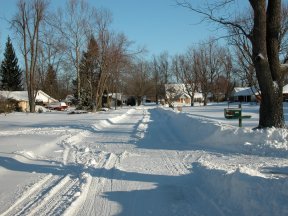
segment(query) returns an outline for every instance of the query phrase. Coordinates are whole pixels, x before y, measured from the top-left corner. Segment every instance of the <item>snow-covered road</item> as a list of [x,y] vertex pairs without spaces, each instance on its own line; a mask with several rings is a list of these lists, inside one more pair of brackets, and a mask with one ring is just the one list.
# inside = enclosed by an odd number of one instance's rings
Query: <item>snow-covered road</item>
[[182,113],[154,106],[142,106],[137,108],[124,108],[113,111],[94,114],[67,115],[62,113],[20,114],[1,116],[0,133],[0,215],[126,215],[166,215],[288,215],[288,157],[287,130],[253,131],[249,128],[239,128],[216,121],[197,117],[187,110]]

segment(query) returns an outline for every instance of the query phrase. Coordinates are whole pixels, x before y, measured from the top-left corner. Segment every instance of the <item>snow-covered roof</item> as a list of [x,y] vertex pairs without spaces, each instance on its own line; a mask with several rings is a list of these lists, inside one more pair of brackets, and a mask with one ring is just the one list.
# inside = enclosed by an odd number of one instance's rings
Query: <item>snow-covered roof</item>
[[[166,95],[169,99],[173,94],[173,97],[182,98],[190,98],[188,91],[186,89],[185,84],[181,83],[183,84],[165,84],[165,89]],[[203,98],[203,97],[202,93],[196,92],[194,94],[194,98]]]
[[288,94],[288,84],[284,86],[283,89],[283,94]]
[[40,89],[37,93],[36,97],[36,101],[41,101],[45,103],[57,102],[59,101],[55,99],[50,96],[41,90]]
[[257,95],[258,93],[258,92],[255,87],[235,87],[232,93],[233,96],[246,96]]
[[[26,91],[0,91],[0,96],[1,96],[7,99],[13,99],[17,101],[29,101],[28,96],[28,92]],[[47,94],[41,90],[40,89],[37,93],[36,97],[36,101],[41,101],[45,103],[56,102],[57,100],[51,97]]]
[[176,91],[179,91],[186,92],[186,89],[184,84],[165,84],[165,91],[172,89]]
[[27,91],[0,91],[0,95],[4,98],[9,99],[13,99],[17,101],[29,101],[28,99],[28,95]]

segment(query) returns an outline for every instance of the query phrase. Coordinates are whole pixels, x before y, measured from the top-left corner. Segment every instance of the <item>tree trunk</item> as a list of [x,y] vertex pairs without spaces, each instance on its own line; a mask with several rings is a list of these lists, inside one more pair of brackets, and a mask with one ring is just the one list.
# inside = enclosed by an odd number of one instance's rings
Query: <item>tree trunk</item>
[[[280,74],[280,68],[278,56],[278,45],[274,42],[279,40],[277,37],[279,29],[277,27],[278,20],[275,13],[277,12],[275,6],[280,7],[282,1],[278,0],[269,1],[266,17],[266,0],[249,0],[254,12],[254,25],[251,40],[253,47],[253,61],[261,93],[261,99],[258,128],[269,127],[277,127],[281,128],[285,126],[282,100],[283,80]],[[272,6],[275,10],[271,10]]]

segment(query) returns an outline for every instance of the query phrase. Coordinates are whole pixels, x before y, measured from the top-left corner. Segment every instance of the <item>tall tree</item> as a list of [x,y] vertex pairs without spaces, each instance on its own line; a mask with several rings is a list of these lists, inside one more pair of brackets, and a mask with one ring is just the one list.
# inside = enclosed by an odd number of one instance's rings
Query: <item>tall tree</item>
[[223,63],[224,49],[218,45],[215,41],[210,39],[208,42],[203,44],[195,53],[195,60],[194,64],[196,64],[195,66],[196,72],[198,75],[199,80],[204,100],[204,106],[207,105],[209,93],[218,92],[214,90],[215,85],[214,84],[221,74],[223,70],[224,65]]
[[16,56],[10,37],[8,37],[6,44],[6,46],[4,55],[4,59],[1,64],[0,74],[1,76],[1,88],[2,90],[15,91],[22,90],[22,70],[19,68],[18,63],[18,59]]
[[[258,85],[255,68],[254,69],[252,54],[252,45],[250,40],[245,35],[241,34],[241,31],[233,26],[231,26],[228,29],[229,35],[232,35],[232,37],[229,37],[229,44],[233,45],[236,54],[238,66],[237,74],[241,80],[241,83],[245,85],[258,87],[259,89]],[[285,62],[288,58],[288,25],[288,4],[284,3],[282,7],[281,16],[281,25],[279,37],[280,48],[279,53],[281,58],[281,62]],[[238,16],[237,20],[241,25],[246,32],[251,32],[253,28],[253,11],[248,9],[248,12],[246,11],[242,14]]]
[[48,4],[46,0],[28,0],[30,1],[23,0],[19,0],[17,5],[19,10],[12,21],[12,26],[18,35],[22,45],[21,49],[24,60],[25,66],[25,76],[28,93],[30,112],[35,112],[35,100],[37,92],[36,79],[37,66],[37,62],[39,51],[40,31],[41,25],[45,18],[45,14]]
[[236,16],[228,16],[224,17],[216,13],[219,8],[223,9],[234,2],[233,0],[222,0],[215,1],[213,5],[208,3],[206,9],[197,8],[190,2],[186,0],[181,1],[179,0],[178,4],[202,15],[210,21],[215,22],[225,27],[232,27],[238,29],[240,34],[241,34],[248,38],[252,45],[252,59],[256,74],[257,79],[261,93],[261,99],[258,128],[274,127],[281,128],[285,127],[283,108],[283,96],[284,74],[287,73],[288,68],[284,66],[281,67],[279,56],[281,36],[281,0],[248,0],[253,11],[253,24],[252,31],[246,31],[239,21],[229,19]]
[[45,79],[43,87],[44,92],[45,92],[51,96],[55,98],[59,98],[58,95],[58,88],[57,77],[56,72],[52,65],[49,65],[48,68]]
[[58,10],[56,14],[51,16],[49,22],[54,26],[55,34],[57,33],[62,37],[63,43],[65,47],[65,54],[66,60],[70,65],[72,69],[76,76],[76,89],[77,93],[76,96],[79,101],[81,98],[81,78],[80,71],[81,55],[84,50],[86,45],[90,38],[89,37],[94,33],[96,24],[95,23],[98,18],[96,8],[92,7],[88,4],[86,0],[67,0],[67,4],[63,10]]
[[[80,75],[81,85],[81,95],[80,106],[84,106],[89,109],[95,109],[95,94],[97,86],[99,82],[99,75],[100,77],[99,70],[98,58],[99,56],[99,48],[97,42],[93,36],[90,39],[88,44],[87,51],[83,53],[80,64],[80,70],[79,68]],[[77,96],[77,91],[76,94]]]
[[172,79],[172,75],[173,75],[170,69],[169,60],[169,56],[167,52],[163,52],[158,56],[154,57],[152,65],[153,80],[154,82],[155,99],[157,104],[159,99],[165,99],[165,84],[166,84],[170,83]]
[[173,69],[176,76],[177,80],[183,83],[185,88],[186,93],[190,96],[191,100],[191,106],[195,105],[194,104],[194,101],[195,93],[200,90],[201,90],[200,75],[198,68],[197,70],[198,64],[197,66],[198,60],[197,52],[196,48],[194,48],[190,47],[184,55],[180,55],[176,56],[173,60]]
[[125,94],[128,95],[133,96],[136,98],[138,106],[139,105],[141,105],[141,102],[144,96],[154,96],[153,86],[154,84],[153,78],[151,72],[151,70],[149,66],[149,63],[144,61],[139,61],[141,62],[137,62],[132,65],[131,64],[130,72],[125,79],[125,86],[126,84],[125,90]]

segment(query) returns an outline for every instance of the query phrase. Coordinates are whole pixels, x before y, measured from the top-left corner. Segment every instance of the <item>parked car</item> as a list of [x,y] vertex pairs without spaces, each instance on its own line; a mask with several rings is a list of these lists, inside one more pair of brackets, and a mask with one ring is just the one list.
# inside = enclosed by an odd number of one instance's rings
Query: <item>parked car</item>
[[63,111],[67,109],[68,107],[68,105],[64,102],[53,102],[49,104],[45,107],[51,110]]

